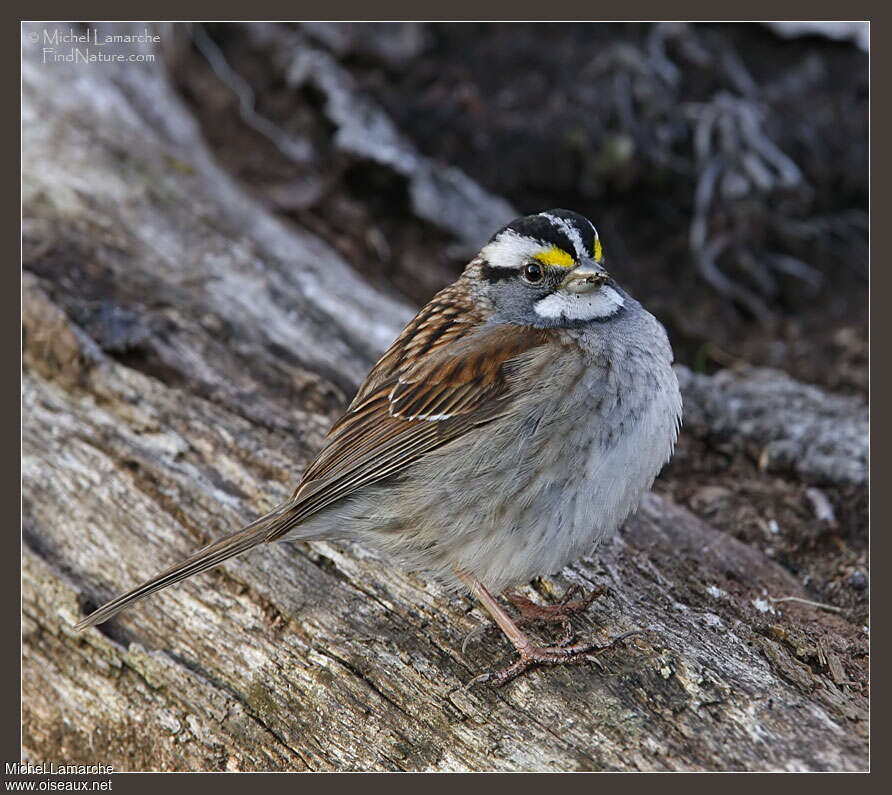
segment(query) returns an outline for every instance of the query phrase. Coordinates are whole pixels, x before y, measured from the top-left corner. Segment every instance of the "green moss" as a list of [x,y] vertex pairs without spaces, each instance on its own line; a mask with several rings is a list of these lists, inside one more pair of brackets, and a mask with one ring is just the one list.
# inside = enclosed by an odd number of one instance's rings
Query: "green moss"
[[266,717],[276,713],[277,707],[263,683],[254,678],[247,694],[246,704],[260,717]]
[[198,172],[193,165],[169,154],[165,155],[165,159],[172,169],[179,173],[189,176],[193,176]]

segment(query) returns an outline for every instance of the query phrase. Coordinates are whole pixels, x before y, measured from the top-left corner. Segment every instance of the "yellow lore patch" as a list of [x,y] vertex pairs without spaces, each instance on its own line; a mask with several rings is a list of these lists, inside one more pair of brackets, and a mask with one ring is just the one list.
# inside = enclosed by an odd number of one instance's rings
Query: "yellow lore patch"
[[546,265],[568,268],[574,267],[576,263],[574,258],[564,250],[556,246],[550,248],[534,255],[535,259]]
[[594,240],[593,253],[594,259],[599,262],[601,261],[602,257],[602,247],[600,242],[597,238]]

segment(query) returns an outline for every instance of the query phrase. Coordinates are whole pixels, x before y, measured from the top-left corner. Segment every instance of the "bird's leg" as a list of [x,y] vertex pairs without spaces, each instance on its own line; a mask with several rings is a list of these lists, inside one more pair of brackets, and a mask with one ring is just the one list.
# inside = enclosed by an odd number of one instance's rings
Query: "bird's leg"
[[625,633],[602,647],[592,642],[573,642],[573,636],[569,636],[559,643],[551,646],[537,646],[525,635],[497,601],[476,578],[464,571],[455,570],[459,577],[483,605],[517,650],[520,659],[500,672],[484,674],[473,679],[467,686],[480,682],[490,682],[497,687],[513,679],[530,668],[541,665],[579,664],[610,648],[619,641],[638,632]]
[[520,612],[520,618],[515,622],[519,625],[536,622],[551,623],[563,623],[571,616],[587,609],[595,599],[604,593],[604,589],[597,586],[580,599],[571,600],[572,597],[583,590],[577,585],[572,585],[565,593],[558,603],[553,605],[538,605],[518,592],[512,591],[505,593],[505,598]]
[[[553,605],[538,605],[516,591],[505,592],[504,596],[519,612],[519,616],[513,619],[514,624],[519,627],[537,623],[566,623],[571,616],[588,608],[594,600],[603,594],[605,590],[602,586],[596,586],[582,598],[571,601],[572,597],[583,590],[579,585],[572,585],[564,594],[558,603]],[[484,634],[498,628],[494,624],[485,624],[471,631],[465,638],[462,645],[463,654],[468,645]]]

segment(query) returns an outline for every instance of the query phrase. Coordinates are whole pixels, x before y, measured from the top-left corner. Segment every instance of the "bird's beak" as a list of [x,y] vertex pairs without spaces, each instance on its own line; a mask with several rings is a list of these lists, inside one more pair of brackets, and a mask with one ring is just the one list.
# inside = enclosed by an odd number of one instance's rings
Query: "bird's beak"
[[609,274],[592,261],[591,266],[584,264],[571,271],[561,283],[560,288],[570,293],[579,294],[591,292],[609,281]]

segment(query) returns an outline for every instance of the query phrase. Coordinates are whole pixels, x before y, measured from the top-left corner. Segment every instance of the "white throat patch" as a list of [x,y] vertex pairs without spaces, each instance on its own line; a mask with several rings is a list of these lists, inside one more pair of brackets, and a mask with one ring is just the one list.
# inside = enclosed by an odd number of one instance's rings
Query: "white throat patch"
[[617,313],[624,305],[623,297],[611,286],[604,286],[592,292],[581,294],[572,294],[560,290],[536,302],[533,309],[540,317],[552,320],[583,321],[608,318]]

